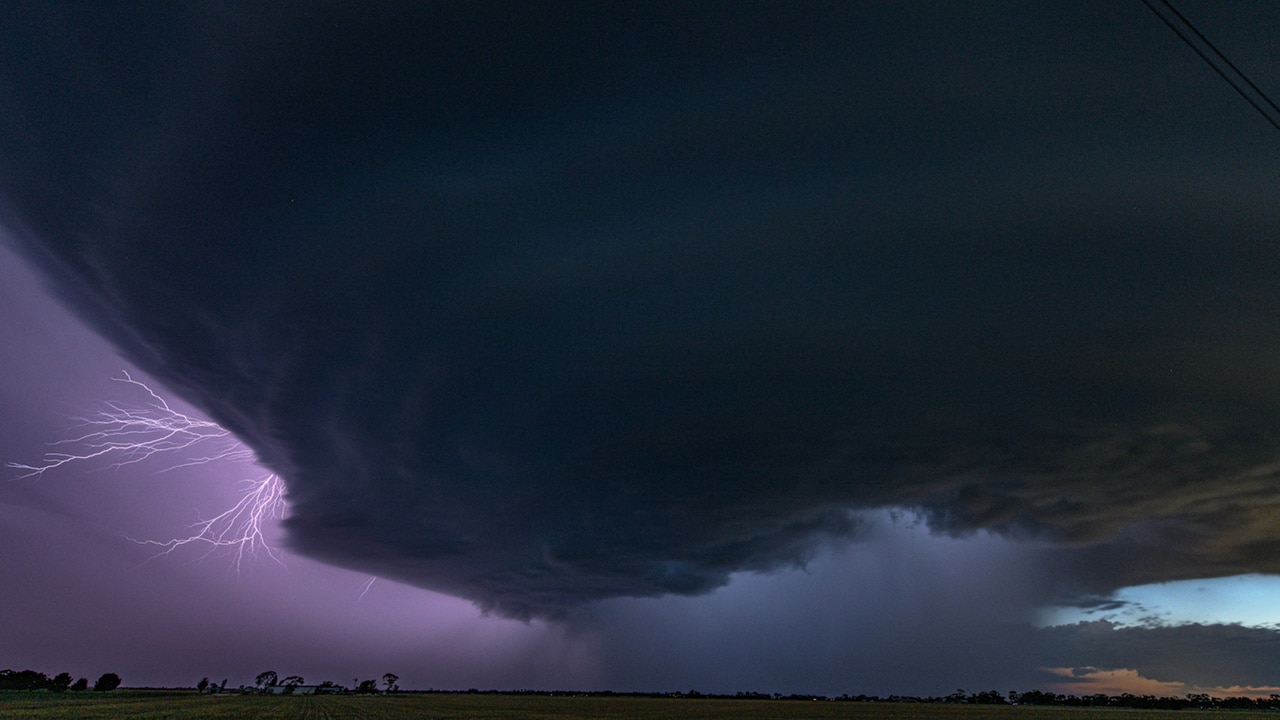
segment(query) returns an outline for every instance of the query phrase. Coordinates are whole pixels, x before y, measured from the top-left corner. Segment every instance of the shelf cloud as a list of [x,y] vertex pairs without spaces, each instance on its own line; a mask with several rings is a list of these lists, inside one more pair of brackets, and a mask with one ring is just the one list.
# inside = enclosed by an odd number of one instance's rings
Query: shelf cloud
[[[196,6],[107,9],[21,5],[4,8],[0,49],[0,174],[5,226],[66,302],[136,363],[233,431],[288,483],[290,547],[308,557],[464,597],[501,616],[560,617],[597,599],[707,594],[738,573],[803,565],[828,543],[857,542],[872,509],[912,508],[938,533],[990,532],[1055,549],[1052,587],[1085,600],[1127,584],[1280,570],[1280,444],[1272,420],[1280,406],[1280,311],[1274,288],[1280,215],[1268,166],[1247,160],[1272,137],[1211,128],[1188,142],[1174,112],[1215,87],[1183,87],[1158,61],[1085,32],[1098,18],[1066,8],[1062,33],[1044,38],[1036,9],[1015,4],[994,30],[960,5],[930,11],[818,3],[801,15],[777,6],[509,7],[443,4],[378,14],[341,6],[251,13]],[[1132,9],[1106,8],[1105,22],[1150,30]]]

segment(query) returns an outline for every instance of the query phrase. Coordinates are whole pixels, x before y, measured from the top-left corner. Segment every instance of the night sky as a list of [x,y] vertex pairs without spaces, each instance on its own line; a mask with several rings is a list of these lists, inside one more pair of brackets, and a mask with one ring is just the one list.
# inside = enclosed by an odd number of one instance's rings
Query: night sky
[[[1280,200],[1280,134],[1144,5],[1143,2],[761,3],[4,3],[0,19],[0,462],[35,464],[102,402],[148,403],[128,372],[187,413],[225,426],[287,485],[287,512],[265,530],[278,555],[237,560],[228,548],[185,546],[159,558],[155,545],[228,508],[260,470],[243,461],[188,465],[200,452],[111,468],[111,457],[72,463],[31,478],[10,467],[0,495],[0,667],[122,675],[127,685],[193,685],[202,675],[244,684],[264,669],[342,683],[395,671],[402,686],[915,694],[1042,688],[1063,692],[1280,693]],[[1179,8],[1267,93],[1280,97],[1279,4],[1180,0]]]

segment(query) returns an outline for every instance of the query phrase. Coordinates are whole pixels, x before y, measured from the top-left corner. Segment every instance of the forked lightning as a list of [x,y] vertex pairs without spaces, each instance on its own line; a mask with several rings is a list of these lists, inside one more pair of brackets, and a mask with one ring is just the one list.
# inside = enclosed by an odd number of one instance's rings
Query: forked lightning
[[[141,388],[148,398],[141,406],[112,401],[101,402],[93,414],[75,418],[78,436],[55,442],[40,464],[32,465],[10,462],[7,467],[24,472],[19,478],[39,477],[66,465],[109,459],[111,468],[119,468],[159,456],[179,456],[179,461],[165,470],[224,462],[251,464],[257,462],[253,452],[217,423],[196,418],[175,410],[146,384],[134,379],[127,372],[117,381]],[[133,540],[141,544],[159,546],[164,556],[184,546],[206,545],[210,554],[225,548],[231,553],[237,572],[244,561],[264,553],[279,563],[280,558],[263,533],[264,524],[282,517],[286,507],[283,481],[275,473],[265,473],[257,477],[241,481],[242,491],[239,499],[232,507],[217,515],[194,524],[190,535],[165,541]],[[204,453],[198,456],[182,458],[183,450]]]

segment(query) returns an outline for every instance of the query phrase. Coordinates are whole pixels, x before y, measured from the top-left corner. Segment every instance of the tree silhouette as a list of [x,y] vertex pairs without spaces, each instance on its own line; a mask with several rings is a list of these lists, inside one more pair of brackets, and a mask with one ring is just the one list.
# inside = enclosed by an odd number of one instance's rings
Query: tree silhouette
[[278,676],[276,672],[272,670],[261,672],[255,679],[255,685],[261,689],[265,689],[267,687],[272,687],[278,685]]
[[395,692],[399,689],[397,683],[399,676],[392,673],[387,673],[382,676],[383,683],[385,684],[387,693],[391,693]]
[[107,692],[116,689],[122,682],[121,678],[116,673],[105,673],[95,682],[93,687],[94,691]]
[[86,677],[81,677],[72,684],[69,689],[72,691],[86,691],[88,688],[88,681]]
[[209,680],[206,676],[197,683],[196,688],[199,694],[203,694],[209,686]]
[[49,681],[48,688],[49,692],[60,693],[65,691],[71,686],[72,680],[70,673],[64,672],[57,675]]
[[34,690],[46,688],[49,682],[49,678],[44,673],[30,670],[13,671],[8,669],[0,671],[0,689],[7,690]]

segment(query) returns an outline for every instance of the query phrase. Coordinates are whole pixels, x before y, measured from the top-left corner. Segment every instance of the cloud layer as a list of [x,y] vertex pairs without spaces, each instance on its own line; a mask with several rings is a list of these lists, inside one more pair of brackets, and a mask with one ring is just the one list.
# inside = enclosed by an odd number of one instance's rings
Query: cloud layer
[[1048,657],[1065,667],[1077,667],[1077,676],[1088,676],[1094,667],[1080,667],[1086,657],[1088,665],[1109,670],[1124,668],[1137,670],[1142,676],[1165,682],[1174,681],[1201,688],[1274,688],[1277,669],[1274,658],[1280,646],[1280,633],[1271,630],[1228,625],[1191,624],[1169,627],[1143,628],[1118,628],[1104,621],[1044,629],[1040,631]]
[[234,431],[289,483],[291,545],[314,558],[465,597],[506,616],[554,616],[594,599],[706,593],[739,572],[801,564],[829,539],[858,537],[860,511],[887,506],[920,508],[935,529],[960,534],[982,528],[1061,547],[1061,591],[1086,594],[1138,582],[1280,569],[1276,487],[1280,442],[1269,423],[1280,402],[1272,361],[1280,347],[1273,282],[1280,211],[1264,188],[1275,185],[1275,143],[1241,110],[1228,130],[1208,127],[1187,106],[1228,97],[1189,61],[1174,72],[1147,47],[1167,40],[1142,10],[1088,3],[1050,21],[1038,8],[812,8],[812,12],[656,4],[630,10],[466,7],[306,13],[145,7],[131,14],[30,5],[3,10],[0,165],[6,224],[68,302],[135,361]]

